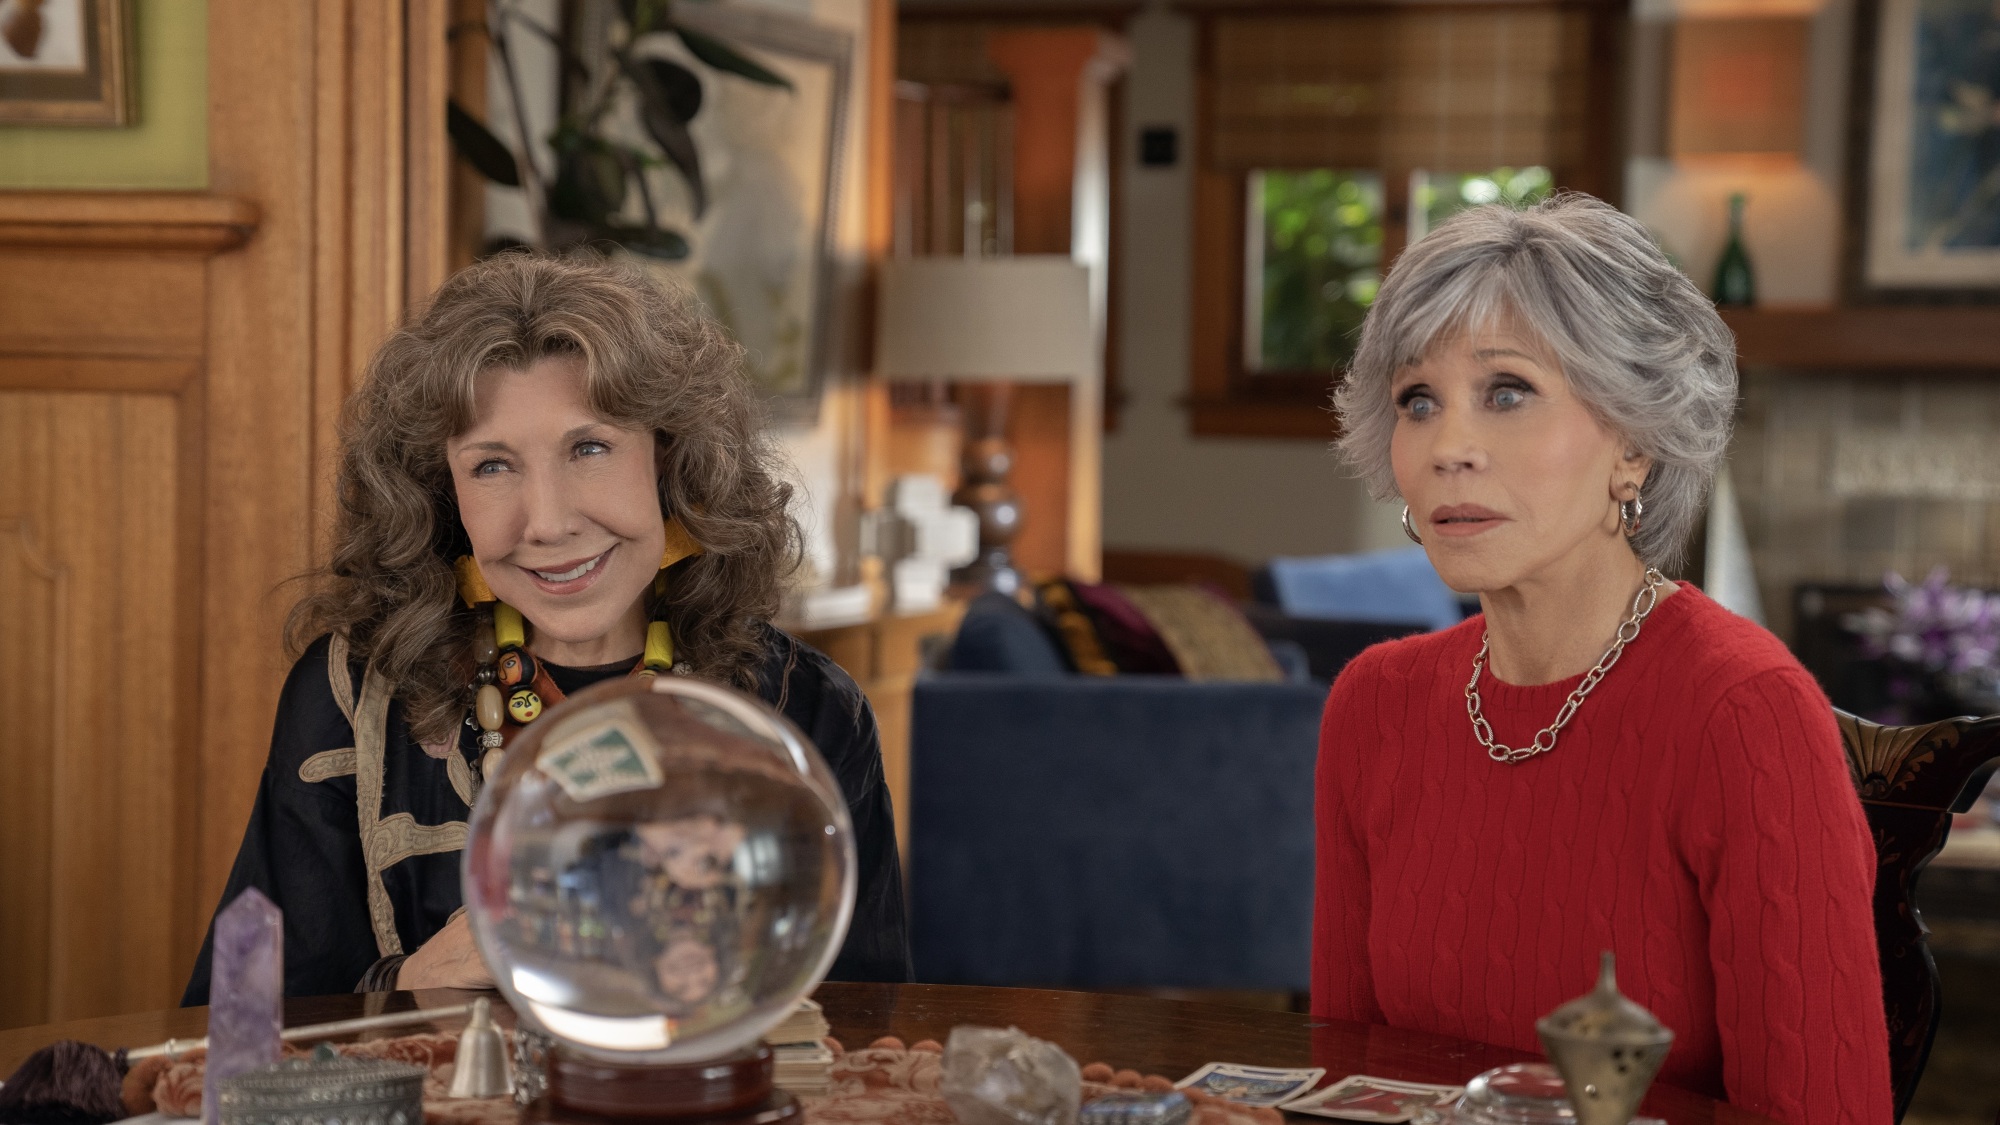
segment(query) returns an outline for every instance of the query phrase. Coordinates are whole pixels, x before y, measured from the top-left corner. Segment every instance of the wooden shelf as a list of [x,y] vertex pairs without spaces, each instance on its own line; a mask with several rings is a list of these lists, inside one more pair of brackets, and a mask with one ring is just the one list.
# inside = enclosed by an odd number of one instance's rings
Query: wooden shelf
[[1846,371],[1913,372],[1945,370],[2000,372],[2000,306],[1778,306],[1765,308],[1724,310],[1722,316],[1737,338],[1741,367]]
[[244,244],[258,224],[258,209],[247,200],[196,192],[140,192],[0,191],[0,246],[12,248],[45,248],[195,252],[214,253]]
[[1340,436],[1337,421],[1331,410],[1326,393],[1320,392],[1310,396],[1217,398],[1194,397],[1183,401],[1189,413],[1191,431],[1195,436],[1295,438],[1331,442]]

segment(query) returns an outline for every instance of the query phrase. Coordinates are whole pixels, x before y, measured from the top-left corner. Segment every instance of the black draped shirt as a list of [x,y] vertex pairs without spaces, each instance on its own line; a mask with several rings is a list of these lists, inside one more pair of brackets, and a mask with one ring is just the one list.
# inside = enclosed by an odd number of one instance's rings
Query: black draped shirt
[[[365,678],[361,662],[349,662],[347,691],[338,697],[328,669],[331,638],[321,637],[295,663],[281,695],[271,748],[245,835],[220,905],[254,885],[284,912],[285,995],[298,996],[350,992],[380,955],[358,813],[354,723],[349,718]],[[900,869],[875,717],[855,682],[824,654],[768,624],[758,694],[809,736],[839,780],[852,819],[858,854],[858,895],[852,922],[829,978],[859,981],[908,981],[912,974]],[[462,902],[460,875],[463,829],[470,812],[465,796],[478,762],[477,732],[462,726],[456,748],[436,758],[410,736],[399,702],[390,701],[386,712],[379,822],[396,829],[397,854],[411,850],[379,873],[403,953],[413,952],[443,927]],[[182,1000],[186,1006],[209,1002],[213,922]],[[565,693],[630,670],[629,664],[598,669],[549,669]]]

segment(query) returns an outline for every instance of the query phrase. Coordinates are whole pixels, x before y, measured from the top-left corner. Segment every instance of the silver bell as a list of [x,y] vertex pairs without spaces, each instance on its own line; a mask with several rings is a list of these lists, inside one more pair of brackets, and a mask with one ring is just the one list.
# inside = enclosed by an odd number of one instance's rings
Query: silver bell
[[470,1018],[459,1039],[449,1097],[473,1099],[503,1097],[512,1093],[505,1046],[501,1033],[492,1021],[490,1000],[481,998],[474,1001]]

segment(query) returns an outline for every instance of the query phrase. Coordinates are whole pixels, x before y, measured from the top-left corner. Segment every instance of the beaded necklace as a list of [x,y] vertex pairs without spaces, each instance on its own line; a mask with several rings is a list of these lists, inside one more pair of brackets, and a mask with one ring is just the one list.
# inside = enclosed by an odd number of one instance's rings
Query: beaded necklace
[[[461,598],[469,609],[491,605],[491,615],[475,627],[472,649],[475,672],[471,688],[472,702],[470,718],[480,731],[481,775],[493,777],[509,740],[517,733],[567,696],[527,648],[526,623],[519,611],[495,597],[474,559],[467,554],[454,562]],[[631,675],[651,677],[670,670],[684,676],[691,671],[685,662],[675,663],[673,638],[667,621],[655,619],[648,623],[643,655]],[[702,551],[676,520],[666,520],[666,544],[653,588],[656,604],[665,605],[667,568]]]

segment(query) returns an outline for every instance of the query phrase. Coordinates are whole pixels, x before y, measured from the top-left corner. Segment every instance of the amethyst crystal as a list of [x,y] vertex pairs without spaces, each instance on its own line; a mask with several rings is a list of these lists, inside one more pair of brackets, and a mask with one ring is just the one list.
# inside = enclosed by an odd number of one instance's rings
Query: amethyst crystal
[[248,888],[217,916],[214,927],[207,1056],[203,1093],[203,1124],[217,1125],[220,1085],[225,1079],[280,1061],[281,1049],[283,982],[283,913],[255,887]]

